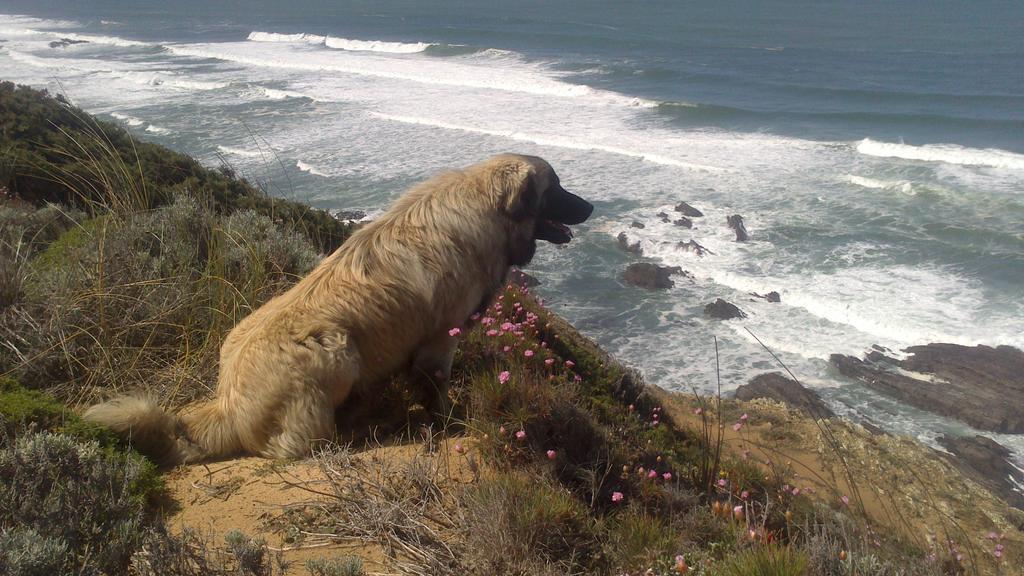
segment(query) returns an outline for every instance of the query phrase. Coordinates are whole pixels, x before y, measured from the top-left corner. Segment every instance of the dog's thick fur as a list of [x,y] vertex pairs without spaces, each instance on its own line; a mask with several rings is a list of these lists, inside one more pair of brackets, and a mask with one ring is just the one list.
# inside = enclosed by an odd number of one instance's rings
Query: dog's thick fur
[[229,333],[221,350],[218,390],[214,399],[177,417],[163,412],[151,398],[121,398],[90,408],[84,416],[129,438],[135,447],[166,465],[204,460],[242,452],[277,458],[299,457],[308,453],[312,440],[332,438],[335,411],[356,387],[366,387],[406,368],[418,374],[437,375],[439,408],[445,407],[447,381],[457,341],[448,330],[465,324],[469,316],[485,307],[503,283],[510,266],[526,264],[533,256],[538,238],[563,244],[571,237],[564,224],[580,223],[589,216],[593,206],[562,189],[551,167],[538,157],[500,155],[460,171],[445,172],[411,189],[377,220],[359,230],[304,279],[245,318]]

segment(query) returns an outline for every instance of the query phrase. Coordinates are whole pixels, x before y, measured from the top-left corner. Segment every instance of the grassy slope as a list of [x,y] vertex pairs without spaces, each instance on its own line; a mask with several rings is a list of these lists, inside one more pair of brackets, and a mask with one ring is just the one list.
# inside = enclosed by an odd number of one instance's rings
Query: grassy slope
[[[932,545],[919,532],[840,504],[839,498],[864,479],[821,481],[817,495],[795,494],[791,487],[809,485],[784,466],[766,464],[768,456],[745,458],[746,445],[717,452],[715,407],[701,400],[705,418],[693,418],[691,399],[645,390],[637,374],[622,366],[522,290],[511,286],[464,338],[455,368],[457,411],[442,435],[472,436],[478,476],[466,486],[436,493],[426,481],[396,504],[409,485],[377,487],[370,502],[386,508],[355,508],[344,498],[307,519],[320,533],[352,538],[345,527],[380,516],[382,510],[428,509],[436,504],[461,528],[445,532],[450,543],[413,558],[402,551],[411,533],[422,546],[424,532],[391,531],[385,537],[399,566],[431,573],[677,573],[676,555],[682,554],[693,574],[777,573],[858,574],[994,573],[1020,559],[1020,536],[990,497],[971,486],[959,503],[921,491],[900,506],[932,509],[932,515],[904,514],[911,522],[932,521],[941,543]],[[75,405],[116,390],[146,386],[175,407],[209,392],[220,337],[238,319],[308,269],[307,253],[330,251],[349,231],[322,212],[267,197],[227,171],[212,171],[177,153],[131,139],[121,128],[102,123],[38,92],[0,83],[0,185],[24,202],[4,201],[4,231],[0,289],[1,370]],[[166,535],[159,515],[141,518],[146,538],[126,540],[128,550],[146,545],[152,572],[174,574],[208,563],[206,573],[216,573],[216,555],[195,555],[196,548]],[[395,379],[371,404],[371,423],[437,451],[433,436],[423,440],[419,430],[428,423],[402,379]],[[29,406],[51,401],[8,382],[0,402],[9,423],[2,449],[15,453],[13,436],[32,437],[25,425],[82,435]],[[809,435],[797,449],[818,453],[823,443],[809,436],[818,427],[794,416],[726,402],[720,422],[731,426],[749,408],[748,441],[777,442],[773,435],[753,435],[768,422],[796,428]],[[227,568],[255,574],[272,570],[258,543],[235,539],[228,547]],[[976,504],[983,509],[967,530],[946,530],[942,519]],[[860,468],[876,457],[845,435],[838,449]],[[992,546],[978,531],[1006,532],[1007,562],[993,563]],[[24,530],[16,518],[4,518],[0,530]],[[88,566],[90,556],[72,552],[71,566]],[[754,566],[783,563],[781,570],[756,573]],[[73,208],[34,208],[43,201],[55,201]],[[954,474],[946,469],[921,468],[924,474]],[[336,463],[342,456],[335,452],[321,457]]]

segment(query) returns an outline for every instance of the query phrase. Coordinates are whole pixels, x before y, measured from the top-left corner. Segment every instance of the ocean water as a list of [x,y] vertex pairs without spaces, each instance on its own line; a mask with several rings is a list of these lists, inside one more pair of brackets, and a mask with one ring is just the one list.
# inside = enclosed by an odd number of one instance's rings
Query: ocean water
[[[941,432],[970,433],[963,425],[898,404],[841,378],[826,362],[831,353],[861,354],[875,343],[893,349],[933,342],[1024,346],[1024,8],[1019,1],[783,2],[519,2],[502,8],[476,2],[232,2],[220,7],[203,2],[55,2],[0,1],[0,78],[60,92],[90,112],[120,122],[139,136],[192,154],[212,165],[227,163],[273,192],[326,208],[379,211],[410,185],[444,168],[462,166],[503,150],[537,154],[551,161],[567,187],[597,204],[595,215],[565,248],[542,247],[531,269],[551,307],[656,384],[669,389],[711,391],[717,383],[714,339],[719,343],[722,386],[727,392],[757,373],[779,369],[758,338],[839,411],[930,442]],[[642,244],[646,258],[692,272],[668,291],[651,292],[624,285],[620,275],[632,258],[615,247],[619,232]],[[692,230],[661,223],[656,214],[684,200],[704,211]],[[703,317],[702,306],[720,296],[738,304],[750,317],[742,321],[717,322]],[[737,213],[744,216],[752,241],[737,244],[724,218]],[[692,238],[713,252],[701,258],[675,246]],[[779,291],[782,303],[769,304],[749,294]],[[1024,437],[992,435],[1022,453]],[[60,38],[85,42],[51,48]]]

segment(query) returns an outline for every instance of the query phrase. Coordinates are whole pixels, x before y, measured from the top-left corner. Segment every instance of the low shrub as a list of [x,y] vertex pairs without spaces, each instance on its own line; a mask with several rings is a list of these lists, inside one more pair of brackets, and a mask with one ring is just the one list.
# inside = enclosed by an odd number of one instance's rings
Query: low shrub
[[565,489],[552,485],[542,478],[510,473],[482,481],[466,494],[467,538],[467,559],[476,573],[527,574],[540,562],[549,569],[558,567],[563,573],[594,572],[602,568],[605,563],[598,527],[587,508]]
[[[45,568],[48,574],[100,574],[123,573],[149,521],[146,506],[155,482],[155,473],[152,465],[140,457],[100,446],[96,441],[80,442],[68,435],[41,432],[24,434],[0,448],[0,544],[7,552],[0,556],[0,573],[40,574],[34,570]],[[44,539],[35,538],[40,534],[47,535]]]
[[0,352],[0,371],[12,372],[29,387],[49,390],[62,399],[76,404],[93,402],[106,395],[144,388],[177,406],[202,395],[214,384],[217,354],[224,335],[240,319],[314,267],[318,257],[306,240],[296,233],[276,226],[269,218],[246,210],[222,217],[189,197],[180,197],[170,206],[121,218],[101,217],[88,220],[63,234],[32,260],[23,307],[27,312],[0,324],[6,345]]

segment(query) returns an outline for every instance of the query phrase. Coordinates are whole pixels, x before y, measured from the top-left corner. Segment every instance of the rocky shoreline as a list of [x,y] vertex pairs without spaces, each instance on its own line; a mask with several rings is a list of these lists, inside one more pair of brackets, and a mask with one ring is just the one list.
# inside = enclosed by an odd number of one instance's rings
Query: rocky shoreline
[[953,344],[936,343],[923,346],[914,346],[903,350],[910,355],[900,360],[888,350],[876,349],[867,354],[864,360],[851,356],[835,354],[830,357],[830,362],[842,375],[862,383],[869,388],[920,409],[956,419],[981,430],[1010,434],[1024,434],[1024,352],[1008,346],[991,347],[985,346],[970,347]]

